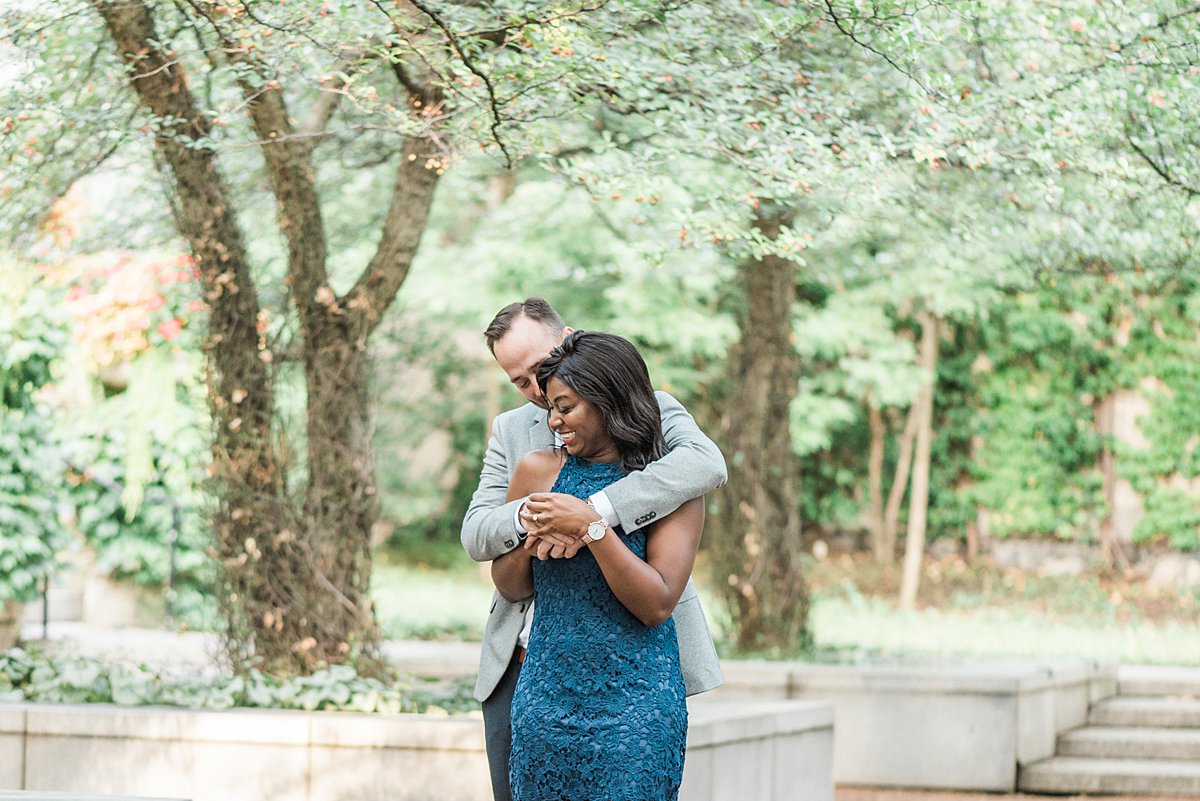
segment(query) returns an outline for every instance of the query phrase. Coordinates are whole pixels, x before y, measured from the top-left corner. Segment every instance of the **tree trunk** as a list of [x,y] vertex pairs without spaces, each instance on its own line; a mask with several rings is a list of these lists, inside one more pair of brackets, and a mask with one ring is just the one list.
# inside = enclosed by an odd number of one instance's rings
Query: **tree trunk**
[[1102,477],[1103,489],[1107,512],[1099,527],[1100,548],[1103,559],[1111,566],[1117,564],[1117,554],[1120,553],[1114,525],[1114,510],[1116,506],[1116,490],[1118,478],[1112,444],[1114,437],[1115,413],[1115,395],[1111,393],[1094,405],[1094,417],[1096,430],[1102,442],[1098,466]]
[[917,317],[922,327],[920,350],[920,363],[926,372],[915,407],[919,409],[905,550],[899,606],[901,610],[911,610],[915,605],[925,545],[931,453],[933,400],[936,377],[938,338],[938,319],[928,312],[918,312]]
[[243,662],[251,650],[244,641],[244,633],[260,622],[247,619],[242,602],[256,591],[253,573],[260,569],[261,545],[289,526],[285,508],[278,503],[282,490],[282,473],[272,444],[273,386],[257,330],[259,307],[244,240],[212,149],[194,144],[209,137],[209,121],[199,113],[181,66],[158,46],[153,21],[144,3],[112,3],[96,0],[95,5],[130,72],[130,84],[142,105],[163,121],[154,142],[174,183],[176,225],[196,260],[210,313],[205,341],[209,374],[209,405],[214,420],[213,465],[217,503],[213,516],[219,558],[225,567],[227,586],[218,599],[230,622],[230,650],[235,662]]
[[908,483],[912,462],[913,445],[916,434],[919,415],[919,403],[914,401],[907,415],[905,426],[898,439],[898,453],[894,476],[889,492],[883,522],[882,551],[887,554],[889,562],[895,556],[899,513]]
[[865,400],[867,406],[870,435],[870,444],[868,464],[869,504],[869,519],[871,543],[875,561],[881,564],[891,563],[894,554],[888,550],[884,536],[884,520],[882,490],[882,480],[886,426],[879,408],[869,394]]
[[[191,95],[181,62],[161,49],[147,3],[93,1],[130,71],[130,84],[142,105],[164,122],[155,145],[175,181],[178,227],[199,263],[210,312],[207,345],[211,375],[210,405],[217,429],[213,451],[218,505],[214,520],[227,589],[220,600],[229,622],[228,650],[235,667],[256,667],[276,674],[305,673],[373,651],[377,633],[369,599],[371,533],[379,515],[374,469],[367,341],[404,281],[424,229],[438,179],[430,137],[412,134],[404,142],[388,212],[376,253],[353,287],[340,299],[328,285],[326,245],[309,138],[297,137],[278,82],[242,83],[275,198],[278,228],[288,244],[288,280],[300,322],[307,393],[307,486],[302,509],[290,499],[272,436],[274,405],[269,364],[273,357],[260,333],[258,295],[251,279],[246,247],[208,137],[210,124]],[[441,103],[441,91],[407,76],[414,114]],[[248,50],[227,39],[223,52],[244,70],[260,69]],[[333,110],[327,95],[314,119],[326,122]],[[217,20],[205,18],[219,32]]]
[[[722,494],[717,532],[713,539],[713,565],[719,585],[724,589],[737,632],[737,646],[744,651],[775,648],[791,653],[807,645],[808,587],[801,570],[801,528],[798,487],[798,465],[790,444],[789,407],[797,392],[798,359],[792,340],[792,307],[796,294],[796,265],[772,254],[743,263],[739,278],[745,294],[745,312],[739,322],[740,340],[730,353],[728,376],[733,389],[724,410],[721,428],[722,443],[730,465],[728,483]],[[787,214],[759,215],[756,225],[767,240],[774,240],[788,220]]]

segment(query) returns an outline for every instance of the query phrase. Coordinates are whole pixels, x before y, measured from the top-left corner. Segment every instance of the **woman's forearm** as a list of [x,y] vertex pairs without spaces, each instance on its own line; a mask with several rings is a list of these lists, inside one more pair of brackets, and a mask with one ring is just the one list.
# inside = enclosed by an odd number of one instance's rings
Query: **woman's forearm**
[[682,593],[682,586],[678,592],[673,592],[662,574],[652,566],[635,555],[610,528],[603,539],[588,545],[613,593],[626,609],[648,627],[656,626],[664,622],[672,613]]
[[534,594],[534,588],[531,557],[530,551],[522,547],[517,548],[493,560],[491,564],[491,577],[498,592],[507,601],[516,602],[529,598]]
[[613,593],[630,612],[646,625],[652,627],[662,623],[672,614],[682,594],[692,570],[704,524],[704,508],[702,499],[695,498],[688,501],[647,531],[646,556],[644,560],[635,555],[609,526],[604,537],[588,546],[599,565]]

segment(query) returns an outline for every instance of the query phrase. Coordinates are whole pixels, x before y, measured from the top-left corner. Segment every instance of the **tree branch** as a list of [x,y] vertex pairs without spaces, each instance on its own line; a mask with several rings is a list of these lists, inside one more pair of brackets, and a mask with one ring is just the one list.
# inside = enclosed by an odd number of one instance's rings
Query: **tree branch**
[[546,14],[542,16],[528,16],[520,19],[510,24],[487,29],[473,30],[462,34],[462,38],[482,38],[494,41],[497,36],[515,31],[520,31],[527,27],[538,25],[546,25],[597,11],[603,8],[608,4],[609,0],[598,0],[592,5],[583,5],[576,9],[555,13]]
[[398,81],[413,98],[422,98],[426,93],[426,88],[409,76],[402,63],[398,58],[389,58],[394,73]]
[[1127,134],[1126,139],[1129,145],[1139,157],[1141,157],[1152,170],[1168,185],[1181,190],[1193,197],[1200,196],[1200,188],[1192,185],[1175,176],[1166,168],[1165,164],[1155,161],[1146,150]]
[[831,21],[840,32],[855,44],[882,58],[898,72],[914,82],[925,92],[932,97],[937,97],[938,93],[926,85],[892,57],[871,44],[860,39],[852,29],[846,26],[844,19],[839,16],[831,0],[823,0]]
[[244,75],[238,77],[267,168],[270,184],[276,199],[278,225],[288,244],[288,264],[302,325],[308,329],[325,310],[316,300],[317,292],[328,283],[325,234],[315,182],[315,170],[311,159],[313,138],[293,136],[292,125],[281,86],[249,52],[228,37],[206,7],[202,7],[194,0],[186,0],[197,15],[209,23],[219,38],[230,63],[244,67],[254,74],[262,86],[253,85]]
[[360,46],[351,49],[337,60],[332,69],[332,78],[322,82],[321,93],[313,107],[305,123],[300,126],[299,133],[307,137],[317,137],[325,132],[332,116],[343,96],[343,91],[347,83],[346,76],[353,67],[364,62],[369,54],[365,47]]
[[426,224],[433,194],[439,177],[439,170],[431,158],[429,138],[412,134],[406,139],[379,245],[373,258],[355,284],[344,297],[342,307],[357,319],[354,329],[362,332],[364,339],[376,327],[407,276]]
[[438,13],[419,0],[406,0],[432,20],[438,28],[442,30],[452,48],[467,69],[483,83],[487,91],[492,119],[491,128],[492,137],[503,154],[506,169],[512,169],[514,164],[513,158],[500,134],[502,119],[500,107],[495,88],[487,74],[480,69],[466,53],[457,37]]

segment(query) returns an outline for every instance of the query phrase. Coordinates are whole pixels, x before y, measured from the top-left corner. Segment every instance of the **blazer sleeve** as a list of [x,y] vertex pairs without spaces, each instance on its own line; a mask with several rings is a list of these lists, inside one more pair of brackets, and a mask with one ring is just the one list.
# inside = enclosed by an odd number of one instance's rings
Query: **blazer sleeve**
[[679,402],[667,393],[659,391],[656,395],[660,406],[664,434],[669,452],[642,470],[632,473],[605,488],[604,492],[627,531],[632,531],[672,512],[686,501],[703,495],[723,485],[728,480],[725,460],[716,444],[700,430],[694,419]]
[[508,439],[501,434],[506,422],[503,415],[496,418],[484,458],[478,487],[474,493],[463,521],[460,537],[463,547],[473,560],[481,562],[492,560],[514,549],[520,543],[514,519],[522,500],[506,502],[511,473],[517,457],[509,454],[503,443]]

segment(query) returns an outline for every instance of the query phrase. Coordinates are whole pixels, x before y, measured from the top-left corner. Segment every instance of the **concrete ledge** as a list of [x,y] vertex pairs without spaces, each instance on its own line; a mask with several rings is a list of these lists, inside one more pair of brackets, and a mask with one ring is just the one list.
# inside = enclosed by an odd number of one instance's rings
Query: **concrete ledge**
[[1058,733],[1084,724],[1090,703],[1116,693],[1116,667],[1083,660],[1040,661],[996,660],[952,665],[846,666],[772,662],[723,662],[726,684],[711,695],[716,699],[744,699],[758,701],[774,698],[827,700],[835,706],[836,718],[834,778],[839,784],[1014,792],[1019,767],[1053,755]]
[[[0,704],[0,787],[37,792],[37,799],[78,792],[119,796],[184,797],[200,801],[419,801],[434,797],[451,801],[484,801],[491,797],[482,724],[478,718],[235,709],[216,711],[98,705]],[[780,700],[749,703],[690,702],[687,758],[681,799],[688,801],[740,801],[746,797],[774,801],[833,801],[833,708],[830,703]]]
[[700,701],[689,704],[688,750],[680,801],[716,801],[726,799],[787,799],[791,801],[833,801],[833,708],[829,703],[808,701],[778,702],[735,702]]

